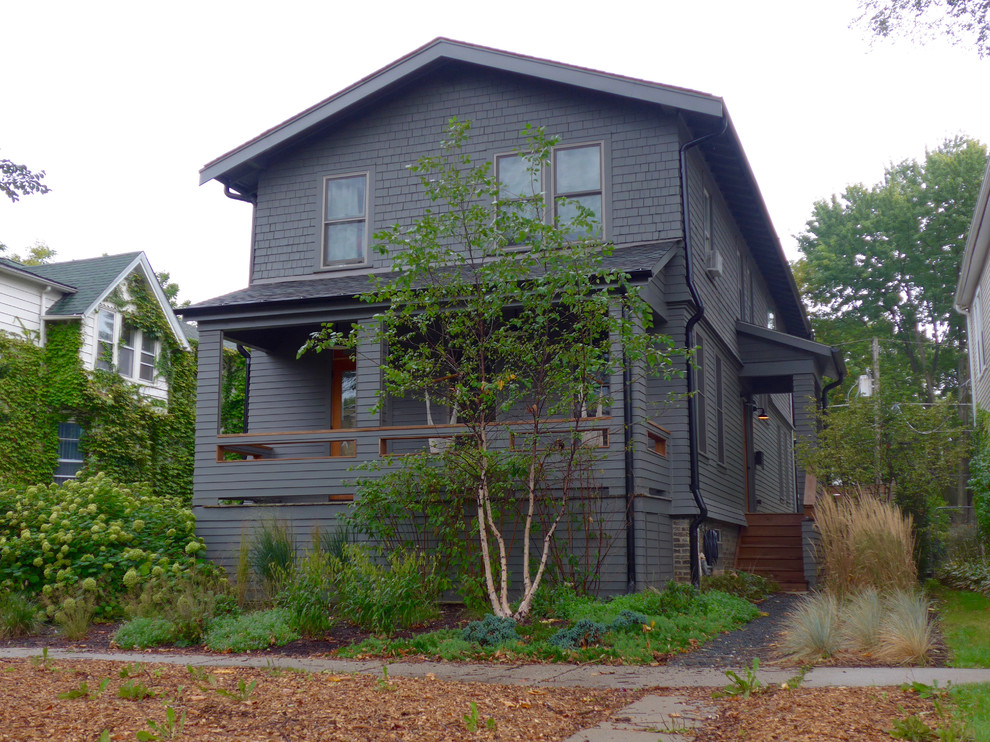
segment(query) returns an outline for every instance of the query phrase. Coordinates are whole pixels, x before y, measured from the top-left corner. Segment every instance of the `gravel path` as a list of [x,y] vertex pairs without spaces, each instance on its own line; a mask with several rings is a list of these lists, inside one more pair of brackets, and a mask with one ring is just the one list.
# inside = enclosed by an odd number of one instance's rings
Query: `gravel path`
[[740,668],[751,666],[753,658],[759,658],[761,665],[773,665],[777,657],[777,645],[780,632],[785,628],[786,616],[803,596],[790,593],[777,593],[758,604],[759,609],[768,615],[754,620],[741,629],[721,636],[706,644],[701,648],[686,654],[678,655],[665,664],[674,667]]

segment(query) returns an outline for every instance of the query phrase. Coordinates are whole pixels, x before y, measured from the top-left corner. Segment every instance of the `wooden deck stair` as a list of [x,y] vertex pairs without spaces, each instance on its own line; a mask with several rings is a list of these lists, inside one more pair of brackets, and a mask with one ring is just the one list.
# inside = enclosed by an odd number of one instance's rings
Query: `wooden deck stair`
[[746,515],[748,525],[741,532],[736,554],[735,568],[773,579],[778,582],[782,591],[808,591],[808,583],[805,578],[801,523],[806,517],[801,513],[750,513]]

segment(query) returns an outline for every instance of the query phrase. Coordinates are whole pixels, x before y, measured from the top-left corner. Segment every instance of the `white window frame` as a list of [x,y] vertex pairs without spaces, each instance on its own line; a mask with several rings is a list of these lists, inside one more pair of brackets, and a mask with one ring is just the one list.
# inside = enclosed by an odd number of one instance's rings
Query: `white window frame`
[[[597,234],[586,235],[585,238],[604,240],[607,234],[606,213],[606,191],[605,187],[606,177],[605,148],[603,140],[597,141],[560,145],[553,148],[551,155],[550,190],[552,191],[552,212],[555,222],[559,216],[557,198],[575,199],[584,196],[599,195],[601,206],[598,222]],[[599,153],[599,189],[578,191],[560,192],[557,187],[557,158],[559,153],[568,150],[583,149],[597,148]]]
[[[319,264],[322,269],[340,269],[360,267],[368,264],[370,207],[371,201],[371,179],[369,170],[330,175],[324,177],[322,183],[321,219],[320,236],[320,249]],[[355,179],[363,176],[365,183],[365,198],[363,213],[360,217],[351,217],[328,219],[327,212],[328,184],[333,181]],[[327,241],[327,226],[333,224],[356,223],[363,222],[364,230],[362,239],[363,245],[362,255],[356,258],[330,261],[326,261]]]
[[[96,316],[94,359],[94,369],[106,371],[113,371],[116,365],[116,346],[118,338],[119,326],[117,319],[117,313],[110,309],[100,307]],[[103,319],[106,315],[110,317],[112,324],[110,330],[110,339],[101,337],[103,330]],[[109,361],[104,357],[109,350]]]
[[[82,458],[69,459],[63,457],[64,451],[63,442],[75,442],[77,451],[81,456],[81,451],[79,451],[79,442],[83,433],[82,429],[78,424],[71,420],[58,423],[57,434],[59,445],[59,457],[56,472],[53,476],[54,480],[59,483],[76,479],[76,475],[85,463]],[[71,475],[67,474],[59,474],[58,470],[63,465],[68,465],[75,466],[75,470]],[[77,433],[76,437],[63,436],[63,433],[72,432]],[[73,426],[73,428],[68,430],[62,426]]]

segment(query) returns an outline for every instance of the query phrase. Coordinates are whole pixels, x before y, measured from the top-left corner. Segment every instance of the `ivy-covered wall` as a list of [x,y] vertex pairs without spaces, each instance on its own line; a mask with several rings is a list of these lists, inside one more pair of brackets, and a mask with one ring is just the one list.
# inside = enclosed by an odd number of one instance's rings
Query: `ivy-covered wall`
[[103,472],[118,482],[149,483],[155,493],[191,499],[194,443],[196,353],[183,351],[175,341],[166,317],[146,283],[136,274],[128,279],[125,292],[115,292],[110,298],[127,323],[162,342],[157,371],[169,384],[168,402],[142,397],[138,386],[109,371],[84,372],[79,355],[82,340],[79,322],[49,323],[46,328],[46,346],[40,349],[29,341],[0,334],[0,487],[51,482],[58,459],[57,422],[75,419],[84,429],[81,445],[87,459],[81,477]]

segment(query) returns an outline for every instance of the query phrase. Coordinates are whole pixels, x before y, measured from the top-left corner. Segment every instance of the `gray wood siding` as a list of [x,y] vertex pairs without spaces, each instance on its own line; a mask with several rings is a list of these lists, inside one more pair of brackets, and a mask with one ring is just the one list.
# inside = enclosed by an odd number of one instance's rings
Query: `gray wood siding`
[[270,354],[256,350],[252,356],[249,414],[249,432],[254,433],[288,431],[324,430],[331,428],[330,392],[331,378],[331,353],[309,354],[300,359]]
[[[252,281],[312,275],[317,270],[321,238],[323,177],[337,173],[371,172],[371,233],[388,225],[412,222],[428,206],[417,180],[405,167],[425,154],[435,154],[447,121],[453,116],[473,122],[474,135],[468,150],[475,162],[490,162],[496,153],[512,152],[524,143],[519,134],[525,124],[542,125],[565,144],[604,142],[606,235],[617,244],[674,237],[680,234],[677,128],[673,117],[660,116],[655,108],[603,95],[592,95],[508,75],[494,75],[462,69],[439,73],[338,126],[330,136],[286,154],[261,175],[255,221],[255,238]],[[382,256],[370,255],[373,269],[384,267]]]
[[670,516],[670,500],[666,498],[645,496],[635,498],[634,507],[636,528],[635,535],[636,589],[641,590],[651,587],[661,588],[674,577],[672,526]]

